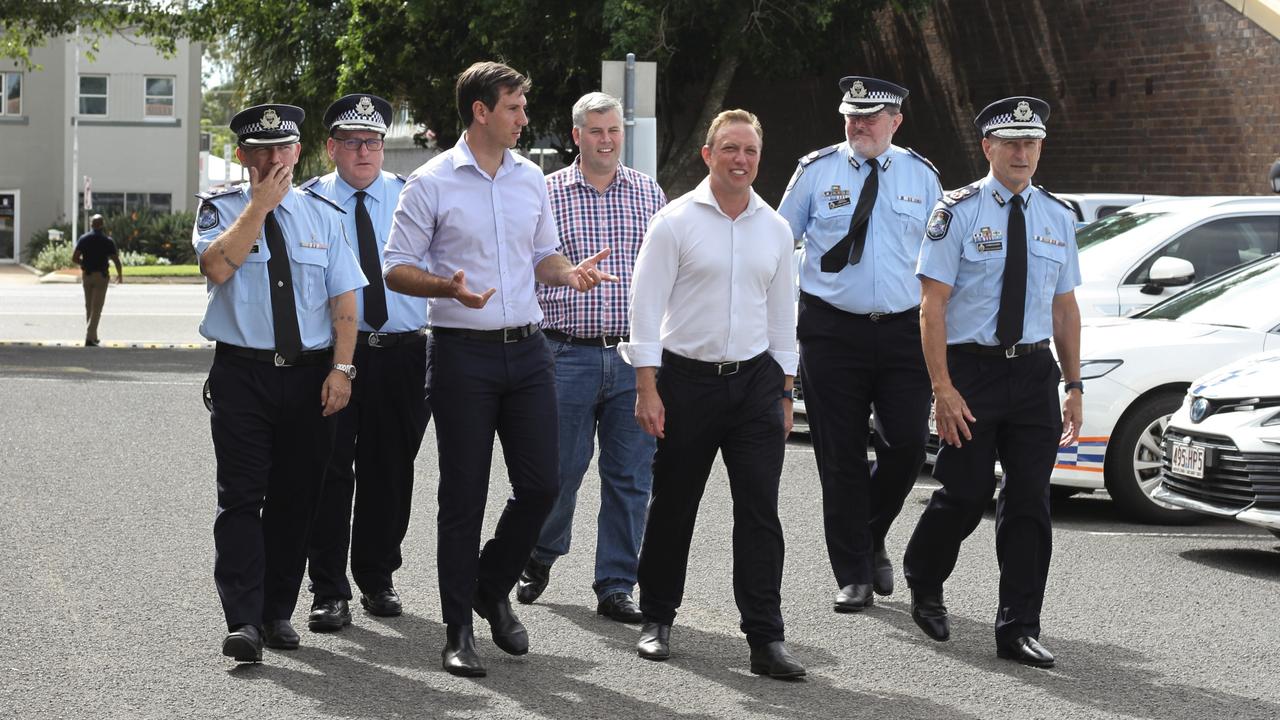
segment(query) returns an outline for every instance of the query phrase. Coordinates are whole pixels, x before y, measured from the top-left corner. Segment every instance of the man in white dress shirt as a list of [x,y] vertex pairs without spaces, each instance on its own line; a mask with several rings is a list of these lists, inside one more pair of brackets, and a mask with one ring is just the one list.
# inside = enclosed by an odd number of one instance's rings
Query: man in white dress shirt
[[791,389],[797,364],[791,232],[786,222],[752,190],[762,147],[762,130],[754,114],[732,109],[714,118],[701,154],[711,172],[696,188],[654,215],[637,260],[632,284],[630,339],[619,351],[637,370],[636,418],[644,430],[657,438],[652,496],[638,570],[644,624],[637,647],[640,657],[656,661],[668,659],[670,630],[682,598],[696,513],[717,451],[722,452],[734,500],[733,565],[734,594],[749,645],[751,672],[779,678],[803,677],[805,669],[785,648],[780,602],[784,544],[777,506],[785,439],[792,423]]

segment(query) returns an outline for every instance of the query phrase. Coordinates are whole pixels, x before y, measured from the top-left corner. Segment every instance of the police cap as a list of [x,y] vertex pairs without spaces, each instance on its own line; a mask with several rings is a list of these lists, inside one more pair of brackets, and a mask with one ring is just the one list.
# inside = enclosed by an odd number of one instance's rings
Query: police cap
[[888,105],[901,107],[910,91],[893,83],[875,78],[856,76],[845,76],[839,82],[839,87],[844,94],[838,111],[844,115],[870,115],[878,112]]
[[322,122],[331,133],[335,130],[363,130],[377,132],[385,135],[391,122],[392,110],[390,103],[379,96],[367,94],[350,94],[339,99],[328,107],[324,114]]
[[238,113],[232,119],[228,127],[237,135],[239,144],[247,146],[265,146],[293,144],[300,140],[300,126],[305,116],[305,111],[299,107],[282,104],[264,104],[251,107]]
[[1044,100],[1026,96],[1016,96],[999,100],[990,104],[979,113],[974,122],[982,137],[995,137],[1001,139],[1041,139],[1046,137],[1045,121],[1049,117],[1050,107]]

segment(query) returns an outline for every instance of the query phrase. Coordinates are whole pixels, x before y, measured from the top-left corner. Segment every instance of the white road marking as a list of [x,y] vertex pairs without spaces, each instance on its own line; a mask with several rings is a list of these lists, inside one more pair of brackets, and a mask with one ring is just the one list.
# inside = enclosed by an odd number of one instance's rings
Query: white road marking
[[1230,534],[1145,532],[1101,531],[1084,531],[1087,535],[1104,536],[1176,538],[1225,539],[1251,539],[1271,541],[1275,541],[1275,537],[1259,534]]

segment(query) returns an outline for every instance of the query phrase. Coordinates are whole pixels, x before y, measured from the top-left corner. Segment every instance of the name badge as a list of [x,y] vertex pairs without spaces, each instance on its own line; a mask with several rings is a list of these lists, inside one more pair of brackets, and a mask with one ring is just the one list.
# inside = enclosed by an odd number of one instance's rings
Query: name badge
[[845,206],[851,204],[851,198],[845,196],[844,198],[837,200],[829,202],[828,205],[829,209],[834,209]]
[[992,252],[997,252],[1003,248],[1003,241],[983,241],[976,244],[978,250],[983,253]]

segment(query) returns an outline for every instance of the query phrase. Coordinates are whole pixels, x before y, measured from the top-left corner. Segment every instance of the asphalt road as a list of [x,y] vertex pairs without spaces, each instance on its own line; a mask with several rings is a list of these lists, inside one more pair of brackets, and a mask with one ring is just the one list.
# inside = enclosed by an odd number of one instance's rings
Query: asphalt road
[[[1280,552],[1272,535],[1226,521],[1174,528],[1132,526],[1120,521],[1106,498],[1078,498],[1055,504],[1055,555],[1044,613],[1044,642],[1060,659],[1055,670],[1035,670],[995,659],[992,633],[997,575],[990,513],[962,550],[957,570],[946,589],[954,629],[950,643],[932,643],[911,622],[900,571],[898,592],[861,615],[835,615],[829,608],[835,588],[822,539],[820,494],[808,445],[789,444],[780,500],[788,551],[783,591],[788,643],[810,671],[807,681],[788,683],[751,676],[730,585],[730,502],[723,467],[718,464],[702,505],[685,603],[672,636],[673,660],[660,665],[635,657],[636,629],[597,618],[591,589],[596,484],[584,482],[573,551],[554,567],[550,588],[536,606],[516,608],[531,632],[531,654],[517,659],[500,653],[477,620],[478,645],[491,673],[483,680],[456,679],[439,670],[443,637],[435,575],[435,441],[431,429],[418,460],[414,514],[397,583],[407,606],[404,617],[380,620],[356,611],[355,625],[338,634],[318,636],[305,630],[306,592],[295,615],[304,646],[295,652],[267,651],[263,664],[238,666],[218,653],[224,626],[212,579],[213,453],[200,389],[210,361],[210,350],[15,347],[10,289],[0,289],[0,580],[6,630],[0,634],[0,717],[29,718],[389,718],[406,717],[567,718],[754,717],[995,718],[1280,718],[1280,691],[1273,676],[1280,659]],[[899,558],[933,483],[923,476],[890,536],[891,549]],[[505,469],[495,457],[486,532],[490,533],[506,490]]]

